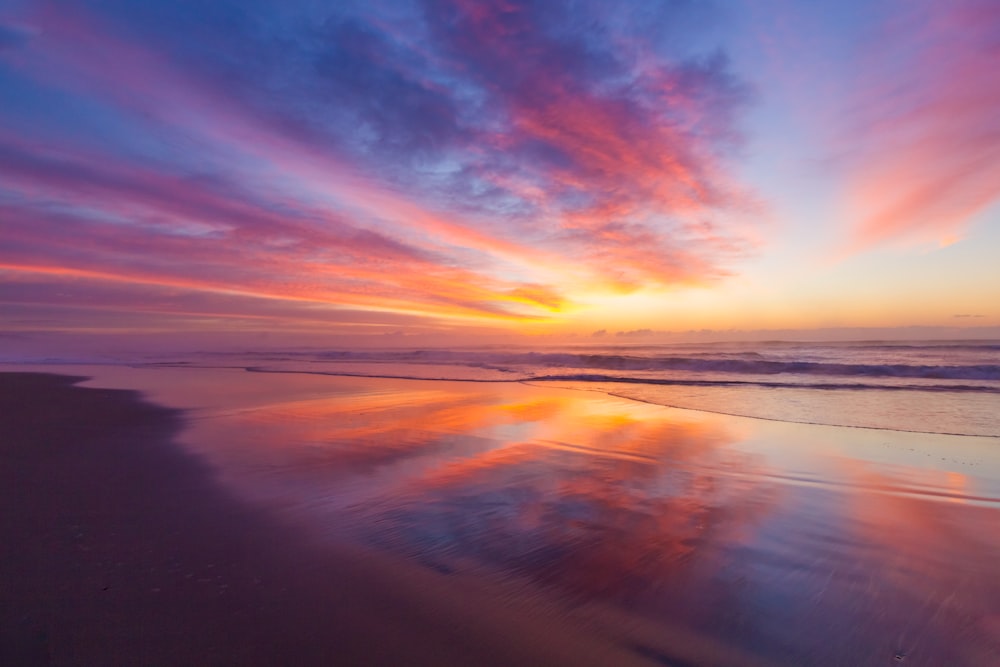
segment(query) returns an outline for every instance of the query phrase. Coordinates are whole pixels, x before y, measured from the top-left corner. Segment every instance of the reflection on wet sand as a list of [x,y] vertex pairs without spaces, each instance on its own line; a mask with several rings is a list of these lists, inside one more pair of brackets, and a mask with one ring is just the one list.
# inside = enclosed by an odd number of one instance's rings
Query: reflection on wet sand
[[[195,420],[182,439],[216,467],[224,481],[246,497],[279,508],[332,539],[359,541],[407,557],[445,574],[481,576],[560,601],[563,610],[602,608],[631,627],[650,627],[647,637],[677,637],[678,628],[777,664],[848,665],[1000,665],[1000,506],[992,493],[997,480],[949,468],[949,462],[916,468],[880,449],[878,462],[864,459],[867,434],[848,429],[783,425],[658,407],[588,392],[510,385],[303,378],[302,383],[326,383],[328,394],[283,400],[277,395],[246,410],[229,407]],[[940,439],[952,458],[961,459],[967,439]],[[635,651],[653,661],[670,663],[644,639]],[[893,443],[918,442],[900,433]]]
[[[872,465],[858,459],[809,453],[808,443],[795,440],[806,477],[741,443],[767,429],[768,439],[782,438],[780,426],[646,405],[590,393],[530,387],[384,382],[359,384],[353,393],[276,404],[199,423],[194,433],[224,470],[244,469],[244,486],[253,495],[278,485],[283,502],[308,523],[414,559],[444,573],[476,571],[501,580],[528,582],[573,606],[601,604],[642,619],[706,635],[781,664],[989,664],[988,657],[1000,655],[995,632],[1000,614],[1000,583],[994,563],[1000,555],[1000,527],[996,502],[967,507],[948,501],[970,496],[969,479],[955,471]],[[850,429],[831,431],[849,440]]]
[[[406,550],[446,570],[470,559],[503,572],[517,573],[577,597],[609,599],[633,606],[650,605],[694,564],[703,544],[731,542],[770,505],[774,489],[746,477],[725,476],[726,470],[753,470],[754,460],[745,454],[726,455],[724,433],[701,425],[620,415],[563,415],[548,422],[543,429],[548,438],[521,442],[446,465],[410,481],[392,496],[365,510],[379,516],[379,541]],[[567,431],[559,435],[560,421]]]
[[[942,484],[942,496],[931,499],[905,494],[880,494],[878,502],[866,502],[860,497],[848,500],[846,508],[854,536],[859,570],[869,573],[872,579],[865,591],[867,599],[880,599],[887,620],[899,625],[906,644],[939,664],[997,664],[1000,659],[1000,569],[998,565],[1000,524],[996,508],[969,503],[961,498],[968,482],[964,475],[952,472],[921,476],[921,487],[933,488],[929,478],[937,477]],[[899,480],[871,480],[872,486],[899,487]]]

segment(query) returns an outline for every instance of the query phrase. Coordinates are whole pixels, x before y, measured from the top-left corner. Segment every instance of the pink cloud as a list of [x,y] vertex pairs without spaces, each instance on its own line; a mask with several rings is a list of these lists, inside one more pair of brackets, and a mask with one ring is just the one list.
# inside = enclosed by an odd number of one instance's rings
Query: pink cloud
[[976,216],[1000,198],[1000,53],[995,27],[1000,24],[1000,4],[978,0],[944,3],[929,2],[917,7],[911,5],[885,27],[871,45],[856,103],[858,110],[851,143],[862,147],[849,157],[849,211],[854,222],[851,239],[854,250],[888,242],[948,244],[963,236]]
[[[418,73],[392,49],[392,34],[372,36],[374,24],[339,26],[346,52],[333,54],[381,80],[390,91],[408,91],[425,103],[411,127],[392,128],[390,121],[410,118],[381,103],[376,87],[363,81],[339,81],[342,104],[384,116],[371,132],[399,129],[404,139],[363,145],[355,154],[340,144],[295,122],[307,110],[316,126],[327,120],[312,87],[276,100],[265,86],[245,90],[225,79],[225,62],[201,63],[181,45],[169,49],[170,31],[150,41],[94,11],[42,3],[29,16],[38,33],[25,47],[2,56],[25,75],[90,101],[135,124],[128,131],[180,138],[192,154],[142,160],[129,151],[37,135],[33,140],[0,131],[0,175],[13,198],[3,211],[6,245],[0,252],[8,271],[161,287],[446,317],[521,319],[547,316],[566,307],[575,291],[706,282],[727,273],[729,263],[750,248],[742,231],[725,220],[742,215],[748,199],[726,172],[727,151],[734,145],[731,114],[743,103],[743,91],[730,78],[724,58],[664,61],[643,40],[625,41],[635,52],[592,63],[584,43],[609,37],[597,33],[567,40],[552,37],[550,23],[559,17],[540,6],[445,2],[439,10],[462,13],[462,26],[419,45],[438,70]],[[420,181],[413,154],[441,145],[439,160],[458,174],[445,187]],[[317,72],[295,70],[299,59],[276,72],[282,83]],[[223,163],[225,176],[200,176],[203,157]],[[479,94],[486,103],[470,105],[463,125],[448,113]],[[308,53],[310,66],[333,57],[326,51]],[[409,176],[392,181],[398,162]],[[449,31],[443,21],[427,29]],[[355,127],[331,129],[351,136]]]

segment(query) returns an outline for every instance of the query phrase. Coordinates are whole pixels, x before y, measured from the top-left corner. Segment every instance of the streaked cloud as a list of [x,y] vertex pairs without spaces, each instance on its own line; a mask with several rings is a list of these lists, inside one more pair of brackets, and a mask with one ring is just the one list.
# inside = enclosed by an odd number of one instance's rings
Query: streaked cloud
[[[753,212],[753,198],[731,175],[732,159],[740,144],[737,119],[752,97],[717,45],[689,37],[712,26],[712,12],[679,1],[652,8],[642,4],[426,1],[343,4],[324,8],[307,3],[31,3],[17,15],[0,16],[0,85],[18,92],[0,113],[0,210],[5,242],[0,252],[5,280],[16,280],[11,301],[58,306],[53,281],[76,281],[77,308],[130,308],[145,300],[159,311],[276,317],[309,304],[340,310],[338,322],[366,309],[412,317],[501,321],[548,317],[572,306],[580,292],[706,283],[727,274],[753,247],[744,225]],[[162,299],[163,290],[183,290],[184,298]]]
[[848,194],[853,221],[852,244],[856,250],[883,243],[930,243],[949,245],[963,236],[974,218],[1000,199],[1000,81],[1000,50],[996,31],[1000,23],[1000,4],[987,0],[963,0],[948,3],[930,2],[897,3],[896,10],[880,31],[869,40],[861,65],[859,87],[847,161],[850,186]]

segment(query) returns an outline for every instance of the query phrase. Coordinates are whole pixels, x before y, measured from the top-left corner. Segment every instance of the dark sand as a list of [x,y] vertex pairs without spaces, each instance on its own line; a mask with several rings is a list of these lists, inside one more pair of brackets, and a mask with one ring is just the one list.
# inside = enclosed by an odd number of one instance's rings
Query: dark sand
[[643,645],[617,645],[590,637],[536,605],[500,600],[488,588],[384,557],[317,544],[295,528],[226,494],[207,467],[171,441],[183,427],[183,414],[147,403],[135,392],[73,386],[80,378],[28,373],[0,373],[0,612],[0,666],[59,665],[462,665],[743,664],[743,660],[694,641],[670,655]]

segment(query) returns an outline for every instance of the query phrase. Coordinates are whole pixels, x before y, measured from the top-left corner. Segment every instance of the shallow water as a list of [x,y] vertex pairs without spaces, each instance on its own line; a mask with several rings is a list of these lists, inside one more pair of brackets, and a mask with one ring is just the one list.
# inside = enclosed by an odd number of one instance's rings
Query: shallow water
[[774,420],[922,432],[1000,437],[1000,341],[967,340],[963,341],[773,342],[650,345],[586,344],[545,347],[394,348],[341,350],[331,349],[255,350],[134,358],[106,357],[116,363],[212,368],[231,367],[258,373],[294,373],[351,376],[503,382],[529,381],[607,392],[657,404]]
[[[475,574],[516,596],[534,596],[611,642],[633,642],[636,652],[654,663],[669,663],[669,637],[686,632],[771,664],[850,665],[988,665],[1000,659],[1000,440],[771,422],[652,405],[589,391],[512,383],[434,382],[183,368],[74,367],[60,371],[97,376],[92,385],[142,388],[154,401],[190,410],[183,445],[209,463],[234,494],[278,512],[325,539],[368,545],[418,562],[446,576]],[[646,639],[625,638],[623,627],[648,628]]]

